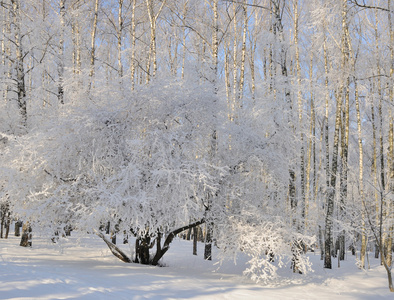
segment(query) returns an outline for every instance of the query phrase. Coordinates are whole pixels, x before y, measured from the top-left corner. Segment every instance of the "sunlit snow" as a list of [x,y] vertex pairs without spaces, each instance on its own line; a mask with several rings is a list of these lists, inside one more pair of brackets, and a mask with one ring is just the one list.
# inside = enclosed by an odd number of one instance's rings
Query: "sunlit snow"
[[[199,243],[198,256],[192,256],[192,242],[175,239],[163,262],[167,267],[157,267],[123,263],[113,256],[101,239],[94,235],[81,237],[75,231],[70,238],[61,238],[56,245],[46,238],[34,236],[32,248],[19,247],[19,238],[12,236],[8,239],[0,239],[0,299],[143,299],[276,299],[372,299],[393,299],[387,287],[387,279],[385,271],[370,254],[371,269],[367,271],[360,271],[355,264],[355,258],[349,253],[339,269],[335,264],[333,270],[323,269],[318,252],[308,253],[313,264],[314,272],[307,275],[292,274],[291,270],[283,269],[279,271],[280,279],[267,285],[258,285],[241,276],[244,269],[242,256],[236,265],[229,261],[220,265],[216,259],[211,262],[203,260],[203,245]],[[132,248],[128,244],[119,246],[129,254]]]

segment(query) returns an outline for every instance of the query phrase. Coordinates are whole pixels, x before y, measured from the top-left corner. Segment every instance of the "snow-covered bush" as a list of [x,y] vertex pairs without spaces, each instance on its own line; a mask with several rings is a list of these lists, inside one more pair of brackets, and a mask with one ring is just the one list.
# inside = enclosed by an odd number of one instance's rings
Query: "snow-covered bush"
[[126,98],[107,98],[96,94],[93,101],[84,98],[62,107],[57,113],[42,120],[39,127],[34,128],[27,134],[16,138],[5,155],[13,178],[2,177],[8,184],[4,187],[8,194],[13,195],[11,206],[16,215],[46,230],[49,235],[69,225],[90,233],[109,221],[113,231],[128,232],[137,236],[143,242],[150,242],[171,231],[197,221],[212,225],[213,238],[224,256],[241,251],[250,256],[249,267],[244,273],[256,281],[264,281],[275,276],[277,268],[294,259],[297,269],[305,273],[309,267],[308,261],[303,259],[299,250],[301,246],[310,243],[308,237],[297,235],[298,230],[292,220],[292,213],[286,210],[286,203],[288,179],[273,167],[287,168],[286,163],[277,152],[281,149],[273,138],[274,134],[266,134],[263,124],[254,122],[252,117],[232,123],[224,113],[226,104],[217,93],[213,93],[212,86],[189,81],[156,80],[147,86],[133,92]]
[[25,191],[27,195],[20,195],[14,203],[15,211],[46,226],[69,222],[81,229],[90,230],[109,220],[118,224],[120,230],[124,229],[144,232],[148,227],[151,234],[168,226],[183,225],[191,220],[202,218],[204,213],[202,194],[213,193],[225,168],[214,167],[206,157],[207,139],[212,132],[210,106],[213,101],[203,89],[193,90],[175,82],[172,86],[154,85],[132,94],[130,98],[113,103],[110,109],[92,104],[82,109],[78,106],[65,107],[58,115],[44,120],[41,126],[32,130],[28,135],[20,137],[10,155],[14,155],[13,168],[20,171],[13,192]]

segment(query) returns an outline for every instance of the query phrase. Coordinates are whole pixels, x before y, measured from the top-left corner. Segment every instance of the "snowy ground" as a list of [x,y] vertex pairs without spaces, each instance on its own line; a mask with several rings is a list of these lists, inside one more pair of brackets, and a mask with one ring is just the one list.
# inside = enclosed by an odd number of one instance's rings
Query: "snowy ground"
[[394,299],[394,295],[388,291],[386,274],[384,268],[378,265],[378,261],[371,257],[371,271],[361,271],[355,266],[354,257],[349,255],[339,270],[336,265],[333,270],[323,269],[318,255],[312,253],[310,257],[314,264],[315,272],[309,275],[297,275],[284,270],[286,274],[279,282],[266,286],[255,284],[242,277],[242,263],[235,265],[229,262],[220,267],[214,262],[203,261],[202,255],[203,247],[199,245],[199,256],[192,256],[192,242],[175,240],[171,248],[164,258],[164,263],[169,267],[156,267],[122,263],[110,253],[103,241],[94,235],[90,237],[79,237],[74,234],[71,238],[63,239],[55,245],[45,239],[34,236],[33,247],[27,249],[18,246],[19,238],[0,239],[0,299],[172,299],[249,299],[317,299],[321,300],[328,299]]

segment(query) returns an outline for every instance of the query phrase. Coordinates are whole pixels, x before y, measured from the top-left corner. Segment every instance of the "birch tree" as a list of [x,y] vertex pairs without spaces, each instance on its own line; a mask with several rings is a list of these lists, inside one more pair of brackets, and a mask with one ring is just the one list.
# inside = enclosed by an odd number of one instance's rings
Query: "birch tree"
[[[157,65],[156,34],[157,21],[166,3],[166,0],[161,2],[157,11],[155,11],[156,6],[155,4],[155,0],[146,0],[147,9],[149,18],[150,28],[150,44],[148,60],[147,67],[147,72],[146,83],[149,83],[151,76],[155,77],[157,70]],[[151,72],[151,66],[153,63],[153,69]]]
[[94,77],[95,65],[96,45],[96,34],[97,30],[98,16],[99,0],[95,0],[94,5],[94,13],[92,29],[91,34],[91,40],[90,59],[90,69],[89,76],[91,77],[90,82],[89,84],[92,85],[93,75]]
[[60,33],[58,49],[58,90],[57,95],[59,104],[64,104],[64,42],[65,28],[65,24],[66,20],[65,19],[66,10],[65,3],[66,5],[66,0],[60,0],[59,6],[60,22]]

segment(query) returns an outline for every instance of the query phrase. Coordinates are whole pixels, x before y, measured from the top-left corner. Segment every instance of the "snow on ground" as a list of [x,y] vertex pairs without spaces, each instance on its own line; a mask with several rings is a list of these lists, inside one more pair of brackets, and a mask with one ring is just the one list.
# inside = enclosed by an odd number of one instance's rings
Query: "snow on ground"
[[[310,258],[314,265],[315,272],[308,275],[293,274],[287,269],[281,271],[281,280],[267,286],[255,284],[242,277],[243,263],[235,265],[231,262],[226,262],[220,267],[215,259],[211,262],[203,260],[203,245],[199,244],[199,256],[192,256],[192,242],[175,239],[164,259],[164,263],[168,267],[157,267],[123,263],[112,255],[102,240],[96,236],[79,237],[74,232],[72,237],[61,239],[56,245],[46,239],[34,236],[32,248],[19,247],[19,238],[0,239],[0,299],[121,299],[226,299],[230,300],[245,299],[317,299],[321,300],[330,299],[394,299],[394,295],[388,289],[386,272],[376,259],[371,258],[371,270],[361,271],[355,265],[355,259],[350,254],[345,262],[341,262],[341,268],[334,266],[333,270],[323,269],[318,254],[311,253]],[[130,253],[130,245],[121,246]]]

